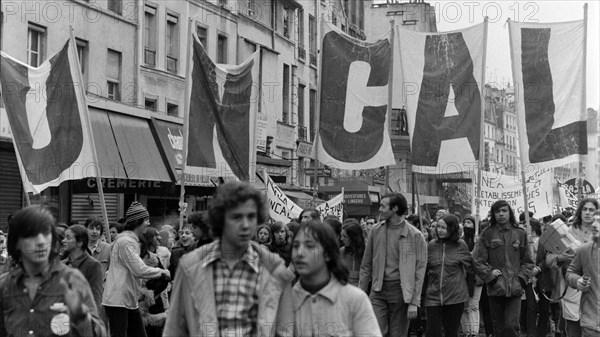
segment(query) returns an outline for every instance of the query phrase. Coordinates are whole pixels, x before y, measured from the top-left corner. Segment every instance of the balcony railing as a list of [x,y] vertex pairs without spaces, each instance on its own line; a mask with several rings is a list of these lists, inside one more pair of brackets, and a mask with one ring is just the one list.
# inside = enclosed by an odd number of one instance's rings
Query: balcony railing
[[155,66],[156,64],[156,51],[147,49],[145,49],[144,56],[144,63],[147,65],[151,66]]
[[298,125],[298,140],[307,141],[308,137],[308,132],[306,127]]
[[177,58],[171,57],[172,56],[167,56],[167,71],[174,73],[177,73],[177,68],[178,62]]
[[298,49],[298,58],[304,60],[306,59],[306,49],[305,51],[304,47],[299,46]]
[[316,66],[317,64],[317,57],[316,53],[312,52],[310,52],[310,65],[312,65]]

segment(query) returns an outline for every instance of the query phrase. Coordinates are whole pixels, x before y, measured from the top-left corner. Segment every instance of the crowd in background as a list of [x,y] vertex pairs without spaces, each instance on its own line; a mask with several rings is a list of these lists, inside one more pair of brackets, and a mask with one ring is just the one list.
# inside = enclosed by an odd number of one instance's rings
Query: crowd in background
[[[137,201],[130,205],[124,218],[110,224],[108,234],[101,219],[91,217],[81,224],[57,223],[49,211],[36,205],[25,208],[9,219],[9,236],[0,231],[0,283],[2,287],[0,334],[20,336],[31,332],[49,335],[45,326],[51,320],[55,336],[65,331],[82,336],[166,336],[197,335],[191,330],[200,329],[206,335],[207,326],[197,326],[186,317],[197,315],[214,319],[222,336],[233,330],[235,336],[258,336],[266,317],[277,323],[277,335],[282,321],[293,325],[291,336],[327,336],[331,327],[340,335],[367,336],[406,336],[411,333],[421,336],[513,336],[544,337],[548,335],[574,337],[600,336],[598,278],[600,209],[597,199],[583,199],[574,214],[565,212],[537,220],[532,213],[528,214],[530,230],[525,226],[526,214],[516,215],[509,204],[501,200],[494,203],[486,220],[439,210],[433,219],[407,213],[407,202],[399,193],[383,196],[379,214],[361,219],[348,218],[343,221],[334,216],[321,217],[316,209],[308,208],[289,223],[267,221],[262,196],[244,184],[226,184],[209,210],[190,214],[184,224],[150,224],[148,211]],[[580,246],[554,255],[540,244],[538,239],[556,219],[561,219]],[[238,232],[228,232],[228,225],[242,221]],[[231,211],[240,209],[240,220],[229,219]],[[334,321],[336,327],[318,326],[317,322]],[[267,291],[273,282],[282,282],[278,290]],[[266,308],[278,301],[276,314]],[[65,294],[64,299],[54,298],[49,293]],[[251,234],[252,244],[240,244]],[[232,251],[240,253],[231,259],[225,254]],[[237,292],[243,293],[242,299],[231,300]],[[252,328],[239,330],[239,321]],[[260,257],[260,264],[252,261],[253,253]],[[245,269],[237,265],[240,259],[247,262]],[[33,319],[25,314],[40,310]],[[58,306],[45,314],[49,305]],[[211,274],[208,283],[199,282]],[[205,297],[211,301],[199,303]]]

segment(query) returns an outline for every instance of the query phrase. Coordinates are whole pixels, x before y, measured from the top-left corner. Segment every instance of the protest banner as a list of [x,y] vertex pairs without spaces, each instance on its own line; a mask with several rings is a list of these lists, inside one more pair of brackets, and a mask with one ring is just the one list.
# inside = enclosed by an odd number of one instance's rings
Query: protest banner
[[338,217],[339,221],[343,223],[343,209],[344,191],[342,187],[342,192],[331,199],[323,203],[316,207],[320,214],[322,219],[328,215],[333,215]]
[[[517,217],[520,213],[524,211],[523,188],[520,176],[509,176],[491,172],[482,171],[480,203],[479,212],[479,216],[483,219],[487,218],[490,208],[495,201],[500,200],[506,200],[512,207]],[[534,213],[534,217],[537,218],[552,214],[553,197],[552,182],[553,175],[551,170],[541,170],[543,171],[529,172],[527,175],[527,184],[528,210]]]
[[284,193],[279,186],[276,185],[266,171],[264,171],[264,181],[266,186],[269,212],[269,216],[276,221],[280,221],[287,223],[293,220],[297,220],[302,210],[302,209],[288,197]]

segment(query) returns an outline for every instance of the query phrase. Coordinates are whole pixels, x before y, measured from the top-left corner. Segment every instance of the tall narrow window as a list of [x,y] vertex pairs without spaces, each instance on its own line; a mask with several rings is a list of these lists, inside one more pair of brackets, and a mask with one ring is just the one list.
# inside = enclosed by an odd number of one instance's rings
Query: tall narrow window
[[156,12],[156,8],[145,3],[144,30],[144,64],[151,66],[156,66],[156,56],[157,34],[156,36],[157,29]]
[[217,59],[217,63],[226,64],[228,63],[228,51],[227,44],[228,40],[227,36],[219,34],[218,37],[218,42]]
[[315,137],[316,133],[316,110],[317,98],[317,94],[316,90],[312,89],[311,88],[309,95],[309,101],[310,117],[309,115],[310,123],[310,136],[311,142],[314,142]]
[[109,48],[107,56],[107,97],[113,100],[120,101],[120,93],[121,63],[121,53],[110,49]]
[[305,38],[304,33],[305,35],[304,20],[304,13],[303,9],[298,9],[298,34],[297,38],[298,42],[298,57],[303,60],[307,59],[306,58],[305,43]]
[[80,39],[76,39],[76,43],[81,73],[82,73],[84,81],[88,82],[87,81],[88,55],[88,49],[89,51],[88,42]]
[[207,52],[208,52],[208,33],[207,28],[203,27],[198,25],[196,28],[196,32],[199,39],[202,44]]
[[289,71],[289,67],[286,63],[283,66],[283,81],[282,83],[283,87],[282,118],[282,122],[288,124],[290,123],[289,118],[289,111],[290,107],[289,96],[289,85],[290,87],[289,78],[290,80]]
[[305,114],[304,109],[305,105],[304,100],[305,96],[304,93],[305,89],[305,85],[299,83],[298,88],[297,96],[298,100],[297,107],[298,105],[298,139],[306,141],[307,139],[307,134],[305,124]]
[[317,62],[317,30],[315,17],[313,15],[309,15],[309,46],[310,64],[316,66]]
[[45,57],[46,41],[46,28],[41,26],[32,24],[30,22],[28,29],[28,41],[27,46],[28,64],[34,67],[41,65]]
[[122,14],[122,0],[108,0],[108,10],[120,15]]
[[288,8],[283,6],[282,11],[282,23],[283,33],[284,37],[289,38],[290,38],[292,24],[293,12]]
[[179,34],[178,17],[172,14],[167,14],[167,28],[166,37],[167,59],[167,71],[174,73],[177,73],[178,69],[179,43]]

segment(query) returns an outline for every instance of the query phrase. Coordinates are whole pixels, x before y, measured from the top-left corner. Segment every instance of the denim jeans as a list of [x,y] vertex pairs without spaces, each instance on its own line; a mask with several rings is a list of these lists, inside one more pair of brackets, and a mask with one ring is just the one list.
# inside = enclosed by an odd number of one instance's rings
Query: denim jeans
[[573,321],[565,319],[565,324],[566,322],[565,328],[565,332],[567,337],[582,337],[582,332],[580,324],[580,321]]
[[370,296],[371,303],[383,337],[404,337],[408,335],[409,322],[408,317],[408,304],[404,302],[400,281],[392,283],[384,281],[382,287],[381,291],[371,291]]
[[515,297],[488,296],[490,309],[495,336],[496,337],[519,337],[519,322],[521,302],[521,297]]

